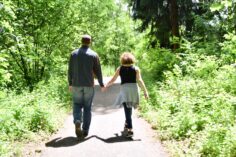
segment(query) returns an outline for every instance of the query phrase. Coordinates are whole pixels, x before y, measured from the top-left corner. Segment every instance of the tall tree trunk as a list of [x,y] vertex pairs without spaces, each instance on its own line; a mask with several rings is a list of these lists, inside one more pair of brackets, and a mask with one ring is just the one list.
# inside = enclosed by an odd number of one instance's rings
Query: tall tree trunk
[[234,26],[235,32],[235,36],[236,34],[236,23]]
[[[171,0],[169,1],[170,3],[170,14],[171,28],[172,36],[175,37],[179,37],[179,31],[178,16],[178,9],[177,0]],[[179,46],[179,44],[173,44],[173,48],[174,50],[178,48]]]

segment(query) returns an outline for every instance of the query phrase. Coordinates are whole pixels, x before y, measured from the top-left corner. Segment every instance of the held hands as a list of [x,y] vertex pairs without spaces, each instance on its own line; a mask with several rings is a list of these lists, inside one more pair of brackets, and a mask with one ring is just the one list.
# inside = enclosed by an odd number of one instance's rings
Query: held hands
[[105,92],[107,89],[107,84],[104,84],[104,87],[101,87],[101,92]]
[[109,84],[105,84],[104,87],[101,87],[101,91],[103,92],[107,91],[107,90],[109,86]]
[[104,92],[107,90],[106,86],[102,87],[101,86],[101,91]]

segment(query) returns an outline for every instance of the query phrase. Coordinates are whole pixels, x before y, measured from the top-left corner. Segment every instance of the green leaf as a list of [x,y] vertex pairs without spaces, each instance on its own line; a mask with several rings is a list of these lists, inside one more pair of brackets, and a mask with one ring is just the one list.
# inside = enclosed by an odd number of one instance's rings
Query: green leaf
[[0,62],[3,62],[8,61],[6,59],[0,56]]
[[0,10],[4,7],[3,3],[0,2]]
[[223,4],[219,3],[215,3],[213,4],[212,4],[210,8],[211,12],[217,11],[221,10],[224,6]]
[[227,7],[232,7],[233,2],[229,0],[225,0],[221,2],[221,4]]
[[13,28],[8,21],[2,21],[1,23],[3,27],[5,27],[9,32],[13,32],[15,30]]
[[6,94],[2,91],[0,91],[0,99],[3,98],[7,97],[6,96]]
[[3,75],[3,79],[9,82],[11,81],[10,77],[13,75],[9,73],[5,73],[7,74]]

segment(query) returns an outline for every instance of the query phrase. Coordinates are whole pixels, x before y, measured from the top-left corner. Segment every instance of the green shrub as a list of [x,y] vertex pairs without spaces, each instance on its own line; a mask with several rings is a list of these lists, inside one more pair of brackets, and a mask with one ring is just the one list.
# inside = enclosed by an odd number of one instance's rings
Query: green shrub
[[221,153],[223,155],[231,157],[235,157],[236,155],[236,124],[235,124],[227,130],[225,138],[223,145],[224,145],[223,149]]
[[47,111],[43,111],[42,109],[38,108],[37,108],[32,112],[35,112],[31,115],[30,120],[28,124],[29,126],[29,130],[35,132],[39,132],[37,131],[43,130],[51,132],[54,131],[53,123],[52,125],[50,122],[49,112],[48,114]]
[[10,156],[11,152],[10,154],[10,149],[8,145],[8,143],[2,142],[0,139],[0,154],[1,152],[0,156],[2,157],[6,157]]
[[221,56],[224,62],[224,63],[229,64],[235,63],[236,62],[235,58],[236,60],[236,35],[232,33],[231,33],[224,35],[224,36],[226,40],[222,43],[220,44],[222,49],[222,53]]
[[[187,155],[188,156],[201,156],[228,157],[235,156],[235,133],[236,111],[235,83],[236,75],[236,68],[230,65],[221,65],[222,61],[214,56],[208,56],[193,54],[187,54],[180,60],[182,60],[178,65],[174,65],[172,70],[164,73],[166,79],[162,82],[153,84],[152,80],[146,82],[150,88],[149,92],[150,92],[151,99],[148,103],[144,101],[141,105],[141,110],[143,116],[145,117],[159,130],[160,138],[167,141],[172,145],[174,144],[179,156]],[[178,151],[182,149],[182,153]]]
[[221,152],[221,150],[224,146],[223,144],[226,134],[227,128],[224,127],[220,125],[214,125],[216,124],[209,126],[207,131],[205,131],[206,135],[206,139],[203,141],[201,151],[200,149],[200,153],[204,156],[215,157],[220,156]]
[[215,79],[217,82],[219,86],[223,87],[223,89],[228,93],[232,93],[230,94],[236,95],[236,68],[232,67],[234,66],[228,65],[226,65],[224,66],[219,69]]
[[[10,150],[15,151],[11,148],[14,141],[23,141],[30,140],[31,136],[36,136],[39,132],[44,134],[51,133],[57,130],[61,123],[66,112],[70,107],[69,103],[70,99],[67,84],[65,78],[61,77],[56,77],[51,79],[46,82],[42,82],[37,86],[33,92],[23,91],[20,95],[12,91],[8,91],[6,95],[0,99],[0,130],[1,134],[0,136],[0,140],[2,144],[0,148],[0,156],[7,156],[7,154],[11,154],[14,152],[9,152]],[[5,150],[6,146],[10,149]]]
[[146,74],[150,77],[156,80],[162,80],[164,77],[164,72],[172,69],[175,63],[176,64],[178,62],[178,58],[177,60],[175,53],[174,55],[170,50],[159,48],[157,49],[149,49],[148,52],[144,53],[140,56],[139,57],[142,62],[139,63],[139,66],[145,69],[145,76]]

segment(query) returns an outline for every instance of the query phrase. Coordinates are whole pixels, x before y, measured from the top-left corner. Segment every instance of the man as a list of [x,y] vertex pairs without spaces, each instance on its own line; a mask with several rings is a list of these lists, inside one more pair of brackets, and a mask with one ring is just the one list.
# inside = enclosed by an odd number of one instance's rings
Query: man
[[[91,111],[92,103],[94,95],[94,74],[98,79],[98,81],[101,87],[101,90],[104,91],[105,90],[102,77],[102,73],[99,58],[96,52],[89,48],[91,41],[91,37],[88,35],[83,35],[81,40],[82,44],[80,48],[73,51],[70,57],[69,63],[68,74],[69,90],[72,91],[73,103],[73,115],[75,127],[75,132],[78,138],[82,138],[87,136],[89,132],[89,129],[91,121],[91,116],[92,118]],[[83,120],[81,119],[83,114]],[[82,123],[82,128],[80,127]]]

